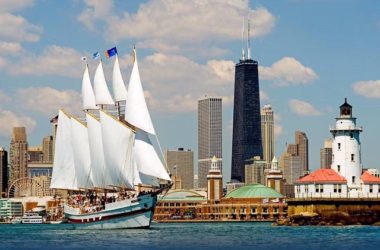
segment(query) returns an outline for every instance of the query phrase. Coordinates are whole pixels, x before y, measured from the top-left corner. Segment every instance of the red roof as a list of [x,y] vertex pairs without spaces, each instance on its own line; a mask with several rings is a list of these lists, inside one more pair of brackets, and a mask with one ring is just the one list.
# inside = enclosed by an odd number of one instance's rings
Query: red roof
[[297,180],[296,183],[343,183],[347,183],[347,180],[343,177],[331,169],[318,169],[310,174]]
[[380,178],[376,177],[367,171],[366,171],[362,174],[361,179],[364,182],[362,183],[369,184],[380,184]]

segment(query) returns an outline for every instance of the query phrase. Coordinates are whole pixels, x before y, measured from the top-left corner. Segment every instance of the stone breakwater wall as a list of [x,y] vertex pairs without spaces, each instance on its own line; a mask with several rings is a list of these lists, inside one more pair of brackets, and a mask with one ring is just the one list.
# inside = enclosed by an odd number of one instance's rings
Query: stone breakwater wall
[[278,220],[274,225],[291,225],[295,226],[310,225],[367,225],[380,224],[380,199],[374,198],[356,198],[352,199],[342,198],[331,199],[325,198],[309,198],[305,199],[291,199],[287,201],[288,205],[288,216],[286,219]]

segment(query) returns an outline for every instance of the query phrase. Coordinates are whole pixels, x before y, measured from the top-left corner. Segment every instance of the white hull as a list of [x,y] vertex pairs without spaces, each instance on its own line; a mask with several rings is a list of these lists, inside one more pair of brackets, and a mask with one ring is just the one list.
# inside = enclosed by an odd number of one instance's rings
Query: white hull
[[105,209],[99,212],[80,214],[79,209],[74,209],[70,207],[65,207],[65,216],[69,223],[73,224],[76,229],[116,229],[139,228],[148,228],[150,225],[152,220],[157,199],[157,194],[147,194],[133,199],[125,200],[107,204]]

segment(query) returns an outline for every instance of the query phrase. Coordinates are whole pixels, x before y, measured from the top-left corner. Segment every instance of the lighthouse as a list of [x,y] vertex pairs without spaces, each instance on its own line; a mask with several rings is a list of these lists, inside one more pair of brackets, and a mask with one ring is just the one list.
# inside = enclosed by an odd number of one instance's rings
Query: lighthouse
[[352,106],[347,103],[347,99],[345,97],[345,102],[340,107],[340,116],[336,120],[335,127],[331,128],[330,131],[333,137],[332,154],[332,163],[331,168],[336,172],[347,180],[348,193],[355,193],[360,192],[361,184],[360,180],[362,173],[361,150],[360,133],[362,132],[362,128],[356,125],[356,119],[352,115]]

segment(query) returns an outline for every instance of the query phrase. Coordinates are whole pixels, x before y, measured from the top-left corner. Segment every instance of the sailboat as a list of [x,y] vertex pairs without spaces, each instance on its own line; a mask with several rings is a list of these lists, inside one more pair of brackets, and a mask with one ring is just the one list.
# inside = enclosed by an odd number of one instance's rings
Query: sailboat
[[[83,109],[85,113],[85,121],[72,116],[63,110],[59,110],[51,188],[68,190],[71,195],[64,207],[64,215],[66,220],[77,228],[97,229],[148,228],[151,224],[158,195],[171,187],[171,180],[167,169],[161,161],[151,141],[149,136],[157,136],[145,100],[139,72],[136,53],[134,48],[134,61],[127,92],[120,70],[118,58],[116,54],[113,72],[113,87],[114,99],[110,93],[105,78],[101,59],[95,73],[93,89],[87,64],[85,68],[82,81],[82,87]],[[106,110],[106,106],[116,109],[117,116]],[[120,105],[125,102],[125,113],[121,114]],[[90,194],[91,200],[84,198],[86,193]]]

